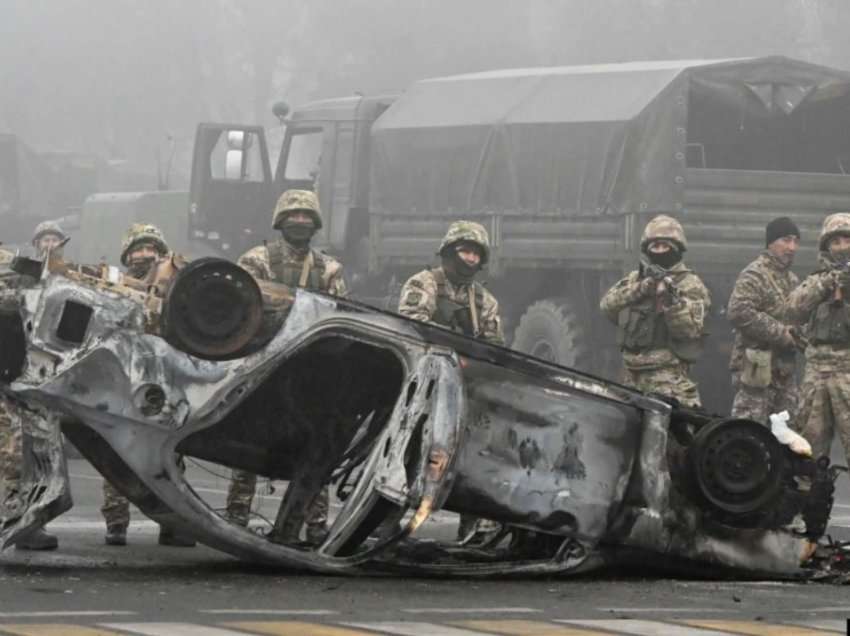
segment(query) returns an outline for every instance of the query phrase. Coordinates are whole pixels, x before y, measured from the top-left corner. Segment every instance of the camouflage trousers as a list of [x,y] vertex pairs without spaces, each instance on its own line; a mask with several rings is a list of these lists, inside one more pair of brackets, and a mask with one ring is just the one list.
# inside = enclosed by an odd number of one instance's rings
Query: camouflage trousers
[[[252,503],[256,488],[257,476],[253,473],[241,470],[233,470],[227,497],[227,515],[235,522],[246,527],[248,523],[251,511]],[[308,508],[305,523],[309,526],[323,526],[327,525],[329,509],[329,487],[325,485]]]
[[12,499],[18,491],[22,475],[23,449],[23,415],[20,408],[14,403],[0,396],[0,480],[0,502],[3,509],[12,504]]
[[645,393],[657,393],[677,399],[683,405],[693,407],[700,407],[701,403],[697,385],[689,378],[689,364],[682,362],[651,369],[636,369],[624,368],[622,381],[625,385],[633,387]]
[[780,376],[774,374],[771,384],[767,387],[760,388],[747,386],[740,381],[740,372],[734,372],[732,381],[735,394],[731,412],[731,416],[752,419],[769,425],[769,415],[787,410],[794,422],[798,404],[798,393],[796,381],[793,373]]
[[101,512],[105,520],[107,527],[114,526],[122,526],[125,528],[129,525],[130,519],[130,505],[129,500],[116,489],[108,480],[103,479],[103,504],[101,508]]
[[[116,525],[126,528],[130,522],[130,503],[128,499],[116,489],[112,483],[104,478],[102,487],[103,491],[103,504],[101,508],[101,512],[107,526],[108,527]],[[185,463],[182,456],[177,456],[177,464],[181,471],[185,473]]]
[[830,367],[814,368],[807,366],[802,387],[802,400],[794,428],[811,443],[814,458],[829,454],[833,437],[837,433],[843,446],[848,465],[850,465],[850,370],[839,372]]

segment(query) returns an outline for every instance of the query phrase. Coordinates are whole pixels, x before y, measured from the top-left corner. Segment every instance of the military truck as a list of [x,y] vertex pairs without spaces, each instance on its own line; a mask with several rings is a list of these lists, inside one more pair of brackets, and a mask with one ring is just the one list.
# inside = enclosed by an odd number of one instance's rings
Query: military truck
[[726,411],[730,394],[726,371],[731,331],[722,313],[737,273],[763,246],[764,226],[774,216],[790,214],[802,229],[803,245],[796,269],[803,274],[815,265],[816,232],[826,213],[850,206],[850,73],[780,57],[736,60],[652,62],[494,71],[418,81],[400,96],[352,97],[311,103],[295,110],[287,123],[284,145],[272,171],[261,127],[203,123],[198,129],[191,183],[189,229],[194,237],[232,256],[269,234],[271,201],[287,187],[316,187],[327,219],[323,240],[345,261],[360,295],[379,295],[431,260],[448,222],[458,218],[476,219],[488,227],[494,247],[489,269],[490,286],[503,303],[513,347],[545,359],[611,376],[618,361],[613,329],[600,315],[597,302],[606,289],[638,262],[640,233],[648,218],[662,212],[681,219],[689,238],[688,264],[702,276],[712,292],[714,304],[705,356],[695,369],[708,407]]
[[[80,214],[88,196],[100,191],[121,191],[136,190],[151,185],[152,177],[127,170],[125,166],[116,165],[92,154],[58,150],[36,151],[15,134],[0,132],[0,241],[15,248],[27,245],[37,224],[46,220],[59,221],[63,228],[74,231],[81,226]],[[171,216],[180,215],[185,233],[186,204],[173,207]],[[103,233],[104,227],[94,229],[94,234]]]

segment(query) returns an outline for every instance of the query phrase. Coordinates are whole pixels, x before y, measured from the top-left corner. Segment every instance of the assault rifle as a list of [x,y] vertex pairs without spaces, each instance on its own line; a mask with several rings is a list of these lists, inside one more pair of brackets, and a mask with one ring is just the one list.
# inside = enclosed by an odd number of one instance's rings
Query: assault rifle
[[[840,273],[850,274],[850,260],[835,262],[831,270]],[[841,285],[836,285],[833,297],[833,301],[837,303],[843,302],[845,294],[845,291]]]
[[639,270],[639,278],[652,278],[656,283],[656,308],[659,312],[665,307],[669,307],[679,302],[681,297],[680,293],[669,271],[657,265],[641,259]]

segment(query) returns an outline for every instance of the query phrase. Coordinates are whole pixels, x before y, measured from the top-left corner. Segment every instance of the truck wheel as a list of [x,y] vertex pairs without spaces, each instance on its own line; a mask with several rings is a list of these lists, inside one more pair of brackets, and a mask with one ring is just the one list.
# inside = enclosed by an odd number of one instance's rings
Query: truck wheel
[[556,364],[585,371],[590,371],[591,363],[591,354],[586,330],[579,316],[579,312],[575,310],[570,300],[566,298],[554,298],[536,302],[529,307],[521,318],[515,332],[512,345],[514,349]]

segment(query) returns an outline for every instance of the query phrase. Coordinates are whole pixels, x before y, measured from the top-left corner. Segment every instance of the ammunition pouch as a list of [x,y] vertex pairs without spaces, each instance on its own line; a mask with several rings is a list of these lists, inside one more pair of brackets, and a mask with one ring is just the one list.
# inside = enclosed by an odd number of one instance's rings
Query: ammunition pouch
[[741,372],[740,379],[741,383],[748,387],[755,388],[766,388],[771,384],[772,376],[772,351],[766,350],[747,348],[744,352],[743,366]]
[[626,308],[619,313],[618,320],[617,343],[620,349],[633,353],[655,349],[666,348],[673,352],[676,357],[685,362],[692,363],[698,360],[702,353],[703,349],[702,339],[690,340],[681,340],[670,337],[664,316],[656,311],[654,305],[650,302],[644,302]]
[[847,304],[843,302],[826,301],[818,305],[813,315],[809,328],[810,342],[816,345],[827,344],[840,347],[850,348],[850,312]]
[[471,313],[468,307],[450,300],[444,297],[440,297],[437,301],[437,314],[434,321],[442,325],[469,336],[475,336]]
[[[471,337],[478,337],[469,305],[452,301],[448,296],[446,275],[441,268],[432,270],[437,286],[437,296],[435,322]],[[478,317],[483,314],[484,294],[483,288],[478,282],[472,282],[477,312]]]
[[634,352],[664,347],[668,345],[667,329],[662,316],[656,312],[654,306],[646,302],[624,308],[620,313],[618,319],[617,344],[621,349]]

